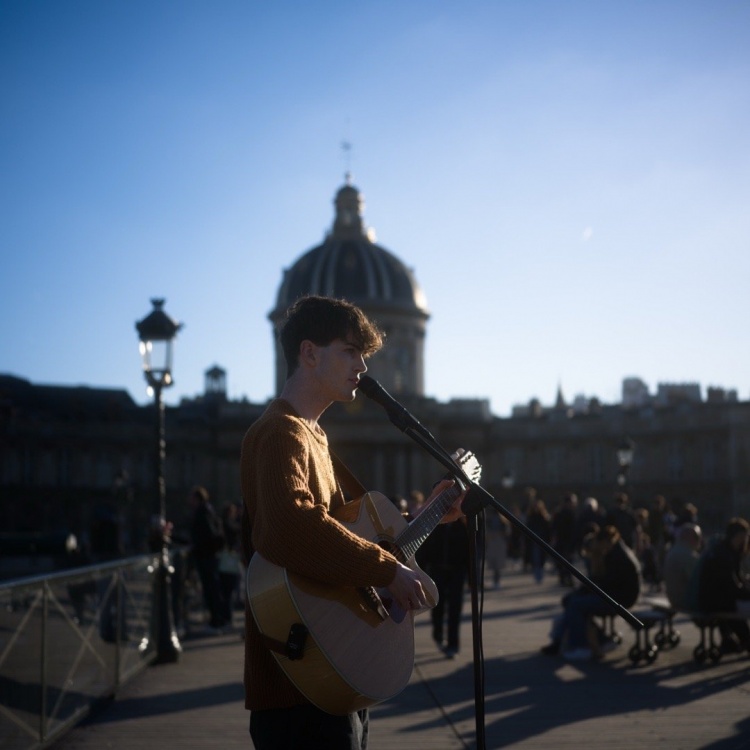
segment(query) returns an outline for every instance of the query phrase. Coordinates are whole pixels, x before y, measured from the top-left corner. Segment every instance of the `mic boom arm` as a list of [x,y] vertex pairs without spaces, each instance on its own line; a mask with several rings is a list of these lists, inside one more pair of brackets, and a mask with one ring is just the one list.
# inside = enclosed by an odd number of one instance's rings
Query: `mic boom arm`
[[644,624],[581,572],[550,545],[543,540],[477,483],[468,478],[463,470],[423,425],[399,403],[373,378],[364,375],[360,377],[359,388],[367,396],[383,407],[392,423],[436,458],[468,491],[462,506],[466,515],[479,513],[485,507],[492,506],[533,542],[542,548],[583,584],[605,601],[624,619],[636,628],[642,628]]

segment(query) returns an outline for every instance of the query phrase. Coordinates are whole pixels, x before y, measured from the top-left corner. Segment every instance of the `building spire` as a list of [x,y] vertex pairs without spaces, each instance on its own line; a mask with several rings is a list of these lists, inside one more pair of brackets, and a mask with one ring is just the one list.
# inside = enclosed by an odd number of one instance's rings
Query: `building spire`
[[334,203],[336,212],[333,228],[333,236],[342,239],[366,236],[363,213],[364,202],[360,193],[351,183],[350,175],[347,175],[347,184],[337,191]]
[[346,185],[352,185],[351,164],[352,143],[346,140],[341,141],[341,146],[345,167],[345,181]]
[[558,385],[556,401],[555,408],[561,410],[567,409],[567,406],[562,390],[561,382],[558,380]]

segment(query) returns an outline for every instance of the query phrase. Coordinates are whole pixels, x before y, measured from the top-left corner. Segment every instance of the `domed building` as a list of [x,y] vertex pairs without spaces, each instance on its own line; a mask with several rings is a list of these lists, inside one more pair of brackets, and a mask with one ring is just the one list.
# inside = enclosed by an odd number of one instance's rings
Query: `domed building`
[[[357,305],[382,328],[386,335],[385,347],[368,362],[370,374],[393,394],[424,396],[424,340],[429,314],[425,297],[412,272],[400,259],[375,242],[373,230],[366,227],[363,216],[364,200],[347,174],[346,184],[338,190],[334,201],[335,211],[334,222],[323,243],[307,251],[289,268],[284,271],[275,307],[269,315],[276,334],[282,326],[286,309],[301,296],[312,294],[343,298]],[[276,391],[280,392],[286,378],[286,363],[276,335]]]

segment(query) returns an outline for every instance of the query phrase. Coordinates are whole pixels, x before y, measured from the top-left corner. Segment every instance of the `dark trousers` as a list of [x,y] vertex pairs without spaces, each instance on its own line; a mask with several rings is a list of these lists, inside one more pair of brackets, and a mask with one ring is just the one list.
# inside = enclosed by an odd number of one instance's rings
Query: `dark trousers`
[[612,613],[612,608],[602,599],[598,595],[583,588],[579,588],[570,593],[563,598],[563,616],[557,619],[552,630],[552,641],[561,642],[567,634],[568,639],[567,648],[571,650],[588,647],[587,629],[589,621],[592,616],[602,616]]
[[462,567],[441,567],[430,570],[439,593],[439,602],[431,611],[434,640],[439,643],[443,641],[444,621],[447,620],[447,638],[446,647],[457,652],[459,648],[459,631],[463,605],[466,570]]
[[233,607],[235,595],[238,585],[239,575],[219,572],[219,577],[221,596],[221,602],[223,617],[227,624],[231,624],[233,617]]
[[250,735],[256,750],[366,750],[368,741],[369,715],[367,709],[344,716],[334,716],[326,713],[312,705],[302,705],[289,708],[258,711],[251,712],[250,721]]
[[197,557],[194,562],[200,578],[205,605],[209,612],[211,626],[217,628],[225,624],[223,603],[218,571],[218,560],[214,557]]

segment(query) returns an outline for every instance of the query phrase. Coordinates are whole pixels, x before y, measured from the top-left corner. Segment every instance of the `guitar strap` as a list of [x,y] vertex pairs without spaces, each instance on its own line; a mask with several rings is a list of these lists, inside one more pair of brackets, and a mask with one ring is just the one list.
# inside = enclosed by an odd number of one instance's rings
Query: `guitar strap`
[[329,450],[335,474],[338,480],[344,494],[347,499],[351,499],[359,497],[367,492],[366,488],[364,487],[343,462],[333,451]]
[[308,632],[304,624],[300,623],[293,623],[286,642],[279,641],[264,634],[260,634],[261,640],[268,649],[286,657],[291,661],[301,659],[304,654],[304,648]]

